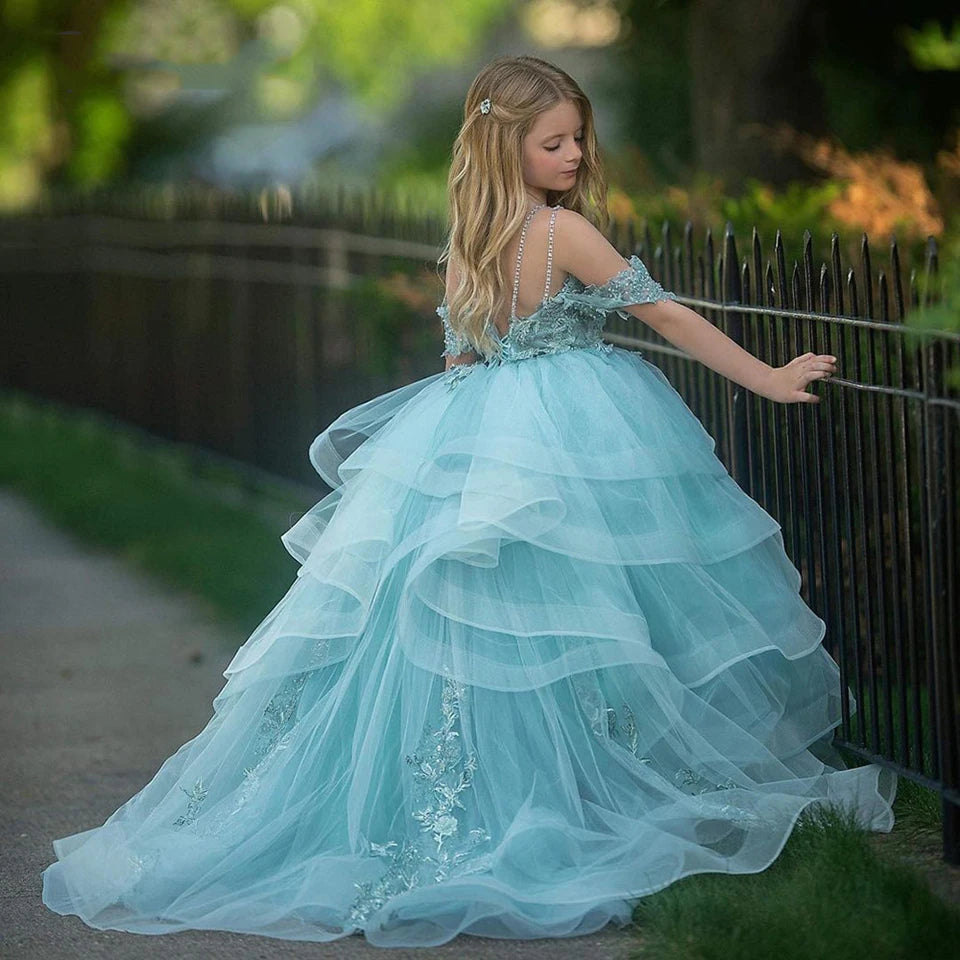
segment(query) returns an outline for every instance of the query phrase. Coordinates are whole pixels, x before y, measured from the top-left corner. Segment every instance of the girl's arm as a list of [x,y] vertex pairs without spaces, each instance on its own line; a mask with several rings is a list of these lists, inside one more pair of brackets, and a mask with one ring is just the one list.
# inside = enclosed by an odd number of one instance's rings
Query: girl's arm
[[[782,403],[800,402],[819,403],[821,398],[802,389],[812,380],[827,378],[836,372],[836,357],[809,353],[796,357],[784,366],[774,368],[745,350],[697,312],[673,300],[635,304],[623,307],[670,342],[711,369],[761,396]],[[573,211],[561,210],[557,221],[554,259],[563,270],[573,274],[585,284],[601,285],[630,265],[589,221]]]

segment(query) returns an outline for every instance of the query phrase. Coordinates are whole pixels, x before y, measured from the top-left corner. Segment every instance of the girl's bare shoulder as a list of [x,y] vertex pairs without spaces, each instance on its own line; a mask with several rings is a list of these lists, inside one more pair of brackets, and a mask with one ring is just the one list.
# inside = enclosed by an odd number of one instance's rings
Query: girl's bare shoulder
[[601,284],[628,266],[629,262],[620,254],[594,224],[577,212],[562,208],[557,214],[554,253],[554,264],[566,273],[572,274],[587,286]]

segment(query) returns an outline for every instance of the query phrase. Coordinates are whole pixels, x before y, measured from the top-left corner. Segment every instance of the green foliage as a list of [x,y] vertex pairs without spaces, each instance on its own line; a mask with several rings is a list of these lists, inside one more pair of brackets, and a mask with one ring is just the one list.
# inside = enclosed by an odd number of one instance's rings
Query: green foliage
[[954,21],[949,35],[941,23],[928,19],[918,31],[905,26],[899,29],[898,34],[903,44],[909,52],[915,68],[922,70],[960,70],[960,20]]
[[816,184],[793,182],[785,189],[779,192],[753,177],[746,181],[744,192],[738,197],[719,197],[719,214],[724,222],[729,220],[733,225],[738,237],[748,240],[755,225],[770,245],[778,227],[785,237],[800,238],[807,229],[815,230],[821,238],[829,238],[831,231],[845,229],[835,222],[829,212],[829,205],[843,190],[842,184],[832,181]]
[[[9,0],[0,11],[0,208],[14,208],[38,201],[46,184],[61,182],[86,188],[116,180],[139,150],[176,154],[191,146],[193,136],[208,136],[238,124],[297,119],[335,89],[342,90],[374,119],[395,109],[408,95],[419,72],[433,65],[458,63],[481,36],[512,7],[511,0],[453,0],[440,6],[430,0],[411,0],[403,4],[332,4],[325,0],[302,0],[294,5],[267,0],[107,0],[94,4],[72,4],[62,0]],[[193,98],[195,91],[215,92],[213,107],[205,97]]]
[[418,70],[428,64],[457,63],[473,48],[480,36],[507,13],[513,5],[511,0],[459,0],[442,4],[427,0],[410,0],[402,4],[373,3],[334,5],[322,0],[312,0],[302,5],[313,17],[307,44],[311,54],[341,83],[346,85],[372,111],[379,112],[397,105],[408,95]]
[[8,70],[5,82],[0,82],[0,208],[16,206],[20,197],[32,198],[38,194],[41,182],[41,172],[53,147],[52,100],[52,80],[46,55],[37,51],[21,52],[20,60]]
[[68,171],[71,180],[81,187],[93,186],[108,180],[122,168],[124,160],[124,148],[131,132],[132,123],[129,115],[113,92],[105,89],[90,89],[83,95],[78,104],[75,116],[76,146],[68,164]]
[[[741,255],[745,253],[755,226],[760,235],[765,256],[771,256],[777,230],[781,230],[785,243],[798,244],[805,230],[811,230],[815,249],[828,250],[831,233],[835,230],[842,233],[846,228],[830,215],[829,206],[843,188],[840,184],[832,181],[816,184],[792,183],[780,192],[755,178],[747,179],[743,192],[736,196],[729,195],[720,183],[701,176],[695,178],[690,190],[677,189],[632,195],[632,206],[654,226],[668,220],[676,227],[691,218],[696,229],[695,242],[700,243],[708,226],[712,230],[716,250],[727,221],[733,226]],[[787,253],[799,258],[799,246]]]
[[[918,331],[925,330],[960,332],[960,225],[947,238],[939,253],[938,272],[929,276],[922,274],[917,277],[919,305],[908,310],[905,316],[905,324],[916,333],[916,340],[918,344],[925,340]],[[954,391],[960,391],[960,363],[946,368],[944,372],[945,386]]]
[[49,107],[52,91],[48,59],[44,54],[37,52],[24,58],[10,73],[7,84],[0,91],[0,136],[6,148],[17,153],[28,153],[36,149],[49,134]]

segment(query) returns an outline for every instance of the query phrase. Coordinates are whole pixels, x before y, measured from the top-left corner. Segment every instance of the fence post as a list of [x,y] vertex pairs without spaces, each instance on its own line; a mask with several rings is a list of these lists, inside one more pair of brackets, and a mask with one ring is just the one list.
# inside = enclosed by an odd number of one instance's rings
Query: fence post
[[[750,489],[747,426],[747,411],[748,393],[747,388],[727,379],[728,403],[728,425],[730,441],[730,459],[729,472],[741,486]],[[725,227],[723,262],[723,274],[721,278],[721,300],[727,335],[739,345],[744,344],[743,312],[728,309],[728,305],[740,305],[742,301],[742,291],[733,225],[728,221]]]
[[960,783],[958,764],[957,705],[953,698],[950,680],[950,652],[946,646],[953,641],[948,635],[947,608],[948,531],[946,526],[947,516],[948,479],[946,465],[946,407],[933,401],[942,398],[944,383],[943,356],[944,344],[931,339],[924,345],[924,413],[926,433],[926,474],[925,495],[929,534],[928,544],[929,606],[932,645],[929,652],[933,662],[934,724],[938,774],[942,791],[942,812],[943,820],[942,847],[944,860],[952,864],[960,864],[960,807],[946,795],[949,790],[955,792]]

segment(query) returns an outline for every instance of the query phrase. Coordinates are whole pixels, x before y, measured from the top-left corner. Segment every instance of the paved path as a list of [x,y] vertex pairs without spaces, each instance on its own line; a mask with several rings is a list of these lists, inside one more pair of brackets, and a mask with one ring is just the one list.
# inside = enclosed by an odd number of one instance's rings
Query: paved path
[[0,916],[0,956],[6,958],[201,958],[407,958],[418,957],[483,958],[624,960],[637,943],[635,930],[610,927],[596,935],[552,940],[510,941],[463,936],[436,948],[384,950],[355,935],[332,943],[305,943],[199,930],[156,936],[94,930],[75,917],[62,917],[48,910],[40,900],[41,872],[54,858],[50,840],[99,824],[151,778],[165,758],[198,732],[212,716],[211,702],[224,683],[222,672],[244,638],[230,634],[196,602],[135,571],[110,554],[89,549],[44,522],[24,500],[0,488]]

